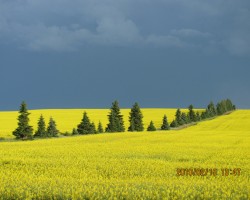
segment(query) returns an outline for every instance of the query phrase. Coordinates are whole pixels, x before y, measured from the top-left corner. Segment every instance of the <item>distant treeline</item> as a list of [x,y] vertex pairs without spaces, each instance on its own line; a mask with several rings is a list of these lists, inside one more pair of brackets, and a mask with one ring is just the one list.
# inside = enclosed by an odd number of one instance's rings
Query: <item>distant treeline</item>
[[236,109],[236,107],[229,98],[221,101],[215,106],[213,102],[210,102],[205,111],[200,113],[197,111],[198,112],[194,112],[193,104],[188,107],[188,111],[189,110],[187,114],[183,112],[182,113],[180,109],[177,109],[175,116],[175,119],[171,122],[170,127],[175,128],[183,125],[201,121],[209,118],[213,118],[217,116],[222,115],[228,112],[232,111]]
[[[178,108],[176,112],[175,118],[169,125],[168,120],[165,114],[162,121],[161,130],[169,130],[172,128],[176,128],[184,125],[193,123],[227,113],[236,109],[235,105],[232,104],[231,100],[227,99],[221,101],[215,106],[213,102],[209,104],[204,112],[195,112],[193,105],[189,105],[187,113],[183,112]],[[86,112],[83,113],[83,117],[81,121],[76,128],[73,128],[72,132],[60,133],[66,136],[73,135],[79,135],[94,134],[106,132],[110,133],[115,132],[125,132],[125,128],[124,124],[123,115],[121,115],[120,109],[118,101],[114,101],[110,109],[110,113],[108,115],[108,123],[105,129],[105,131],[100,120],[97,126],[90,120]],[[30,113],[28,111],[26,102],[22,102],[19,110],[18,123],[18,127],[13,131],[13,135],[18,139],[31,139],[35,137],[41,138],[52,137],[57,137],[60,132],[57,128],[55,120],[51,117],[47,126],[47,127],[43,116],[41,115],[38,121],[37,129],[34,133],[33,127],[29,125],[29,117]],[[133,132],[140,132],[144,130],[143,117],[139,104],[135,103],[132,107],[129,116],[129,124],[128,131]],[[147,128],[147,131],[157,131],[153,121],[151,121]]]

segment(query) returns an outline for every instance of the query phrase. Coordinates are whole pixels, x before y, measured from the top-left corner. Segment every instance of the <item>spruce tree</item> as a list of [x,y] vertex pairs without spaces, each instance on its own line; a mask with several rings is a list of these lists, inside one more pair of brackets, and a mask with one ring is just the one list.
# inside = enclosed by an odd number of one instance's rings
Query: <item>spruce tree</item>
[[208,118],[208,114],[207,111],[205,111],[201,113],[201,120],[204,120]]
[[156,131],[156,127],[154,125],[153,121],[151,121],[147,129],[147,131]]
[[93,121],[90,125],[90,128],[88,133],[91,134],[97,133],[95,124],[94,123]]
[[174,128],[178,127],[178,124],[176,120],[173,120],[170,125],[170,127]]
[[97,132],[99,133],[103,133],[104,132],[103,127],[100,121],[99,120]]
[[181,113],[181,118],[185,125],[186,124],[190,123],[190,120],[186,113],[182,112],[184,113]]
[[169,130],[170,129],[169,124],[167,118],[167,117],[168,116],[164,115],[163,120],[162,127],[161,125],[161,130]]
[[47,129],[47,136],[51,137],[55,137],[58,136],[59,132],[59,130],[57,130],[56,123],[52,117],[50,117],[50,118]]
[[235,110],[236,109],[235,105],[233,105],[232,101],[229,99],[225,99],[227,100],[223,100],[218,103],[216,107],[216,108],[218,115],[220,115],[224,114],[229,111]]
[[193,106],[194,105],[191,105],[188,107],[189,111],[188,113],[190,121],[192,122],[196,122],[196,115],[193,109],[194,109]]
[[199,112],[197,110],[196,115],[196,120],[199,121],[201,120],[201,117]]
[[129,125],[128,131],[132,131],[130,132],[137,131],[142,131],[144,130],[143,123],[142,118],[143,120],[143,116],[138,103],[136,102],[131,109],[129,118],[130,126]]
[[115,113],[111,111],[109,115],[108,114],[109,123],[106,128],[106,132],[116,132],[114,131],[118,130],[118,126],[117,126]]
[[109,122],[106,128],[106,132],[124,132],[125,130],[123,118],[123,115],[121,115],[118,101],[114,101],[110,109],[110,114],[108,116]]
[[236,110],[236,105],[233,105],[233,110]]
[[178,127],[179,126],[180,126],[184,124],[184,122],[182,118],[181,119],[181,114],[182,114],[180,109],[177,109],[175,117],[177,118],[175,119]]
[[217,112],[213,102],[211,101],[207,107],[207,112],[209,117],[213,117],[217,115]]
[[224,108],[224,113],[223,114],[227,112],[228,111],[227,107],[227,103],[226,100],[222,100],[222,104]]
[[37,137],[45,137],[47,136],[46,127],[45,121],[43,116],[41,115],[38,121],[38,127],[37,131],[36,131],[34,136]]
[[226,99],[226,103],[227,111],[231,111],[236,109],[233,108],[235,107],[230,99]]
[[216,108],[218,115],[221,115],[225,113],[226,111],[226,107],[223,101],[222,101],[218,103],[216,107]]
[[29,117],[30,113],[28,112],[26,103],[23,101],[20,106],[18,120],[18,127],[13,131],[13,135],[18,139],[32,139],[33,135],[32,136],[33,130],[32,126],[29,125]]
[[220,103],[219,102],[216,106],[217,111],[218,115],[222,115],[223,113],[223,109]]
[[133,132],[135,131],[135,122],[132,120],[130,123],[130,125],[128,129],[128,131]]
[[87,134],[94,133],[93,130],[93,126],[90,121],[89,117],[88,117],[86,112],[84,112],[83,117],[81,122],[78,126],[77,130],[79,134]]

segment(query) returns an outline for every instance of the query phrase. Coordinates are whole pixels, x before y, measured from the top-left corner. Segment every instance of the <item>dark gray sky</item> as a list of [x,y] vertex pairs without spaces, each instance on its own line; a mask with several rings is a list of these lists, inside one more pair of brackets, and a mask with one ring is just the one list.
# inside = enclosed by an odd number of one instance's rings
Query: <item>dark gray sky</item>
[[89,107],[93,108],[110,107],[111,102],[118,99],[121,107],[130,107],[137,100],[142,107],[185,107],[192,103],[196,107],[205,107],[211,99],[216,102],[223,98],[231,98],[236,105],[241,108],[250,108],[250,0],[119,0],[0,0],[0,89],[1,93],[0,104],[0,110],[14,110],[18,108],[21,101],[25,100],[31,109],[40,108],[76,108]]

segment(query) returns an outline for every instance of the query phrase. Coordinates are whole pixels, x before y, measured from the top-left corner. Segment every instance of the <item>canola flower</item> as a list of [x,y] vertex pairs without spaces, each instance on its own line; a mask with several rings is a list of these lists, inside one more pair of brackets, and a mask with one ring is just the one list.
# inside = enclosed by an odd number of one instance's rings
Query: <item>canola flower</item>
[[[250,123],[250,111],[244,110],[238,110],[229,115],[221,116],[215,119],[202,122],[188,128],[180,130],[132,133],[111,133],[63,138],[13,142],[0,142],[0,199],[233,199],[250,199]],[[228,168],[241,168],[241,173],[238,177],[233,175],[223,176],[219,172],[217,176],[175,176],[177,168]],[[163,115],[159,113],[160,123]],[[152,113],[151,117],[157,117]]]
[[[72,129],[77,127],[81,120],[83,116],[84,111],[86,111],[90,119],[90,120],[94,122],[97,127],[100,120],[104,129],[108,122],[108,115],[110,111],[109,109],[42,109],[40,110],[29,110],[30,114],[29,116],[30,120],[30,124],[36,131],[37,127],[37,122],[41,114],[42,114],[45,119],[47,125],[50,117],[53,117],[57,124],[57,128],[62,132],[72,132]],[[162,123],[162,119],[165,113],[168,117],[169,122],[174,119],[174,114],[175,116],[176,109],[154,109],[149,108],[147,109],[141,109],[144,116],[143,120],[145,129],[149,124],[151,120],[153,120],[157,128],[160,128]],[[6,111],[4,112],[0,112],[0,137],[9,138],[14,138],[12,131],[17,127],[17,123],[18,111]],[[121,111],[125,124],[126,131],[129,125],[129,121],[128,121],[130,109],[121,109]],[[187,109],[181,109],[186,112],[187,112]]]

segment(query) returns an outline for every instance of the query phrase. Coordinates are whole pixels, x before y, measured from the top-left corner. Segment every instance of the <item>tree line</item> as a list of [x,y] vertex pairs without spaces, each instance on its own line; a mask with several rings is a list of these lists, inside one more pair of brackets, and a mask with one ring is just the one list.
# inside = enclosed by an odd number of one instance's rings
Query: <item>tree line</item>
[[177,109],[175,116],[175,119],[171,122],[170,127],[175,128],[179,127],[184,125],[193,123],[208,119],[216,117],[232,111],[236,109],[236,107],[232,102],[230,99],[226,99],[226,100],[219,101],[215,107],[215,105],[212,101],[210,102],[204,112],[195,112],[194,109],[193,105],[190,105],[188,108],[188,113],[183,112],[182,113],[180,109]]
[[[177,109],[174,120],[169,124],[168,119],[166,115],[164,115],[162,121],[161,130],[169,130],[172,128],[176,128],[188,124],[215,117],[215,116],[222,115],[228,112],[236,109],[235,105],[228,99],[220,101],[215,107],[214,102],[210,102],[205,111],[201,112],[195,112],[193,105],[189,105],[187,113],[183,112],[179,109]],[[13,131],[13,135],[18,139],[31,139],[35,137],[45,138],[48,137],[57,137],[60,132],[57,128],[57,125],[54,119],[51,116],[47,127],[43,116],[42,114],[38,120],[37,129],[34,133],[33,127],[29,125],[29,117],[30,113],[28,111],[26,102],[22,102],[20,106],[18,120],[18,127]],[[102,123],[99,121],[97,128],[94,122],[91,122],[86,112],[83,113],[83,117],[80,123],[73,129],[71,133],[66,132],[65,135],[80,135],[101,133],[106,132],[110,133],[115,132],[125,132],[125,128],[124,123],[123,116],[121,113],[118,101],[114,101],[111,106],[110,111],[108,115],[108,124],[104,130]],[[139,104],[136,102],[132,107],[129,116],[129,123],[128,132],[139,132],[144,131],[143,116]],[[151,121],[147,128],[147,131],[157,131],[153,121]]]

